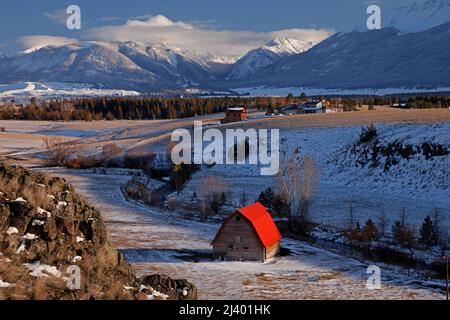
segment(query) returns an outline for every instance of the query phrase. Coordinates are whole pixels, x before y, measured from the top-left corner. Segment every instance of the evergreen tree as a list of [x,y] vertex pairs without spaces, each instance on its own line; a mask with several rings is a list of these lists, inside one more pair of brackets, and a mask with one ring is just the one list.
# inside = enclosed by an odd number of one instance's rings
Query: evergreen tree
[[419,242],[424,245],[428,248],[435,244],[434,226],[432,220],[428,215],[424,220],[420,230],[420,235]]
[[378,237],[378,231],[376,226],[372,220],[370,219],[369,218],[366,222],[364,227],[362,231],[362,236],[365,241],[369,241],[369,242],[377,239]]
[[288,103],[292,103],[294,97],[292,93],[289,93],[286,98]]
[[115,120],[115,119],[113,115],[109,110],[108,113],[106,115],[105,119],[109,121]]
[[257,201],[261,203],[264,206],[270,211],[272,211],[274,208],[275,194],[271,187],[268,187],[268,188],[261,192]]

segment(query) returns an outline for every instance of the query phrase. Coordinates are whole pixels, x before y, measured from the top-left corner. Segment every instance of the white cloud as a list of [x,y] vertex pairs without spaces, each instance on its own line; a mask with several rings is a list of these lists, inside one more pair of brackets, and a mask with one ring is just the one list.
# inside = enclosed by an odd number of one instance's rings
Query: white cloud
[[188,49],[201,53],[209,53],[221,55],[243,55],[249,50],[269,41],[275,36],[285,36],[300,40],[310,40],[319,42],[331,35],[333,32],[328,29],[302,29],[298,28],[279,30],[267,32],[216,30],[201,24],[196,24],[180,21],[173,21],[162,15],[148,17],[143,20],[139,19],[130,19],[125,24],[117,26],[105,26],[83,31],[82,39],[87,40],[128,41],[137,41],[145,43],[167,43],[180,45]]
[[39,48],[52,45],[57,46],[64,45],[72,43],[77,42],[77,40],[72,38],[60,37],[56,36],[38,35],[34,35],[32,36],[28,36],[20,37],[18,41],[22,49]]
[[60,25],[65,25],[68,17],[68,14],[67,14],[65,9],[61,9],[50,12],[47,12],[43,14],[50,20]]

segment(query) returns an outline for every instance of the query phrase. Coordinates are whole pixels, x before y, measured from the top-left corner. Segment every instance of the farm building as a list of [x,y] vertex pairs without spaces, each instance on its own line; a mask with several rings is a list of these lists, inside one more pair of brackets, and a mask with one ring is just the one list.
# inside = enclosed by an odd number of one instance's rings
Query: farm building
[[308,102],[307,102],[302,105],[302,109],[304,114],[319,113],[324,113],[326,112],[326,108],[324,102],[320,100],[313,100]]
[[225,113],[225,119],[222,120],[222,123],[226,123],[242,121],[247,119],[247,110],[245,106],[244,107],[240,106],[236,106],[236,107],[229,107]]
[[265,261],[279,254],[281,235],[270,214],[263,205],[258,202],[257,203],[247,206],[238,210],[226,218],[212,242],[214,257],[226,260],[242,260]]
[[305,114],[318,113],[325,113],[326,111],[326,107],[324,101],[318,100],[312,100],[314,101],[310,101],[303,104],[292,104],[276,108],[275,113],[287,115]]
[[303,112],[301,105],[295,104],[292,104],[280,107],[279,107],[275,109],[275,113],[279,114],[288,115],[302,114]]

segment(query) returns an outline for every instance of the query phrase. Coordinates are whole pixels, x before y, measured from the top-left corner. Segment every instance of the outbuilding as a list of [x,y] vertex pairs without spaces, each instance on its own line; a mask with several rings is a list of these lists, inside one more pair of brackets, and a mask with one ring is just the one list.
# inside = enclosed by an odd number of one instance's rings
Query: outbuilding
[[225,260],[239,260],[265,261],[273,257],[279,253],[280,247],[281,234],[267,209],[258,202],[257,203],[247,206],[236,211],[225,219],[214,239],[211,244],[213,247],[213,253],[215,258],[221,258]]
[[225,117],[222,121],[222,123],[226,123],[237,122],[247,120],[248,116],[247,115],[247,108],[244,106],[237,106],[233,107],[229,107],[225,113]]

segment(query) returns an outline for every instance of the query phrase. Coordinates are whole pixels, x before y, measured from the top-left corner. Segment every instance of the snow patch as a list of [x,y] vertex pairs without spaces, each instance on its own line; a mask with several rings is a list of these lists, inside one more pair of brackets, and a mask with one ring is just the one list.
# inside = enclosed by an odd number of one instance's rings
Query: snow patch
[[28,233],[27,233],[20,239],[23,240],[34,240],[38,238],[38,236],[34,234]]
[[76,256],[71,260],[74,264],[75,263],[82,260],[82,257],[80,256]]
[[38,262],[31,263],[27,263],[23,264],[28,270],[32,276],[40,278],[43,277],[53,276],[54,277],[61,277],[61,273],[56,267],[47,265],[45,264],[41,264],[40,261],[36,261]]
[[67,206],[69,204],[65,201],[60,201],[59,203],[58,201],[57,208],[59,209]]
[[33,220],[32,225],[33,226],[42,226],[45,222],[41,220]]
[[10,284],[12,283],[5,282],[0,279],[0,288],[2,288],[15,287],[15,284]]
[[18,234],[18,229],[15,227],[9,227],[7,231],[8,236],[9,235],[14,234]]
[[51,213],[39,207],[38,206],[37,212],[38,210],[38,214],[44,215],[48,217],[51,217]]
[[15,200],[14,201],[14,202],[27,203],[27,202],[24,198],[20,197]]

